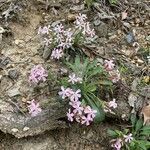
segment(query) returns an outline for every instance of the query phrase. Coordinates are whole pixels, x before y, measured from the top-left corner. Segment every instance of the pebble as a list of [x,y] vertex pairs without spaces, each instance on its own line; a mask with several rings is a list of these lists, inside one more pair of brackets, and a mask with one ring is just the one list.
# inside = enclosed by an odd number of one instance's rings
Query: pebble
[[23,129],[23,131],[27,131],[31,128],[25,126]]
[[128,44],[133,44],[131,43],[135,42],[135,38],[132,32],[129,32],[127,36],[126,34],[126,40]]
[[9,90],[8,89],[7,93],[9,97],[13,97],[18,95],[22,95],[21,94],[18,88],[14,88]]
[[0,69],[4,69],[4,67],[10,63],[10,58],[8,57],[3,56],[1,57],[0,58]]
[[10,130],[15,133],[19,131],[17,128],[13,128],[13,129]]
[[13,70],[9,70],[8,75],[11,79],[17,79],[19,75],[18,71],[15,69],[11,69]]

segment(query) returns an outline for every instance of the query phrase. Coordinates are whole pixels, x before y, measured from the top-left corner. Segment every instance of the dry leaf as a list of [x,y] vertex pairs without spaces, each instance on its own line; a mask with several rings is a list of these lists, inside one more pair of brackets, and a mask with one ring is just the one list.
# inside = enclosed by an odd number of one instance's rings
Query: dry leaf
[[121,14],[122,16],[122,20],[126,19],[128,14],[126,12],[122,12]]
[[144,118],[144,124],[143,122],[144,126],[146,124],[149,119],[150,121],[150,104],[144,107],[143,108],[141,113],[143,114]]

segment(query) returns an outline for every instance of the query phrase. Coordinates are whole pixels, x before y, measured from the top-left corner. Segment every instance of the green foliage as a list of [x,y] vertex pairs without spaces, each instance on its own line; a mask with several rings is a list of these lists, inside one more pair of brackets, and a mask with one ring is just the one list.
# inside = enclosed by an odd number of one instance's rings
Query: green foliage
[[[123,142],[123,145],[122,150],[127,149],[131,150],[135,150],[139,149],[142,150],[148,150],[150,147],[150,141],[148,141],[148,137],[150,136],[150,125],[145,125],[144,127],[143,122],[143,120],[142,119],[138,119],[135,114],[131,114],[130,120],[132,125],[132,128],[130,129],[124,129],[123,131],[115,130],[108,129],[108,131],[107,132],[110,137],[115,138],[121,138]],[[123,139],[123,135],[126,135],[130,132],[128,131],[132,131],[129,133],[132,133],[133,139],[130,143],[126,143]]]
[[90,8],[93,4],[95,0],[85,0],[85,2],[88,8]]
[[97,90],[99,85],[105,87],[109,86],[110,88],[112,86],[112,82],[108,80],[107,79],[107,74],[104,70],[102,66],[98,65],[97,66],[97,61],[95,60],[91,62],[90,61],[88,58],[81,60],[79,56],[77,56],[74,61],[75,62],[66,62],[66,64],[71,70],[73,72],[79,77],[82,78],[82,83],[77,83],[73,85],[67,82],[68,80],[68,78],[63,78],[61,84],[62,85],[66,87],[70,87],[74,89],[80,89],[82,97],[81,98],[83,103],[87,105],[90,105],[93,109],[97,110],[97,113],[94,121],[97,122],[104,120],[105,116],[105,114],[102,107],[102,103],[101,99],[97,96]]
[[115,5],[116,4],[118,0],[109,0],[109,3],[113,5]]

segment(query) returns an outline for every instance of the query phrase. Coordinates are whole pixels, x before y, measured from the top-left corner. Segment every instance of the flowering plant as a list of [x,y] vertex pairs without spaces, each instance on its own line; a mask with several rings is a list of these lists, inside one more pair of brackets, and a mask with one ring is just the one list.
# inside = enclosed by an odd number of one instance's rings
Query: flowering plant
[[61,23],[55,25],[53,28],[49,25],[43,27],[39,27],[38,32],[39,36],[40,35],[42,43],[44,46],[49,48],[51,52],[50,46],[52,48],[51,57],[51,59],[57,59],[57,60],[63,57],[65,53],[69,52],[70,50],[74,50],[74,47],[79,44],[92,42],[96,38],[94,29],[91,28],[90,26],[91,26],[89,22],[87,22],[87,16],[84,14],[79,14],[76,18],[75,22],[74,23],[75,27],[73,30],[72,28],[66,29],[65,28]]
[[[90,119],[89,115],[86,116],[90,121],[94,119],[94,121],[98,122],[103,120],[105,115],[103,108],[103,102],[99,97],[97,92],[98,88],[98,87],[102,82],[99,81],[106,81],[108,82],[103,82],[102,86],[111,86],[112,82],[108,79],[107,74],[104,67],[99,65],[98,64],[96,60],[92,62],[89,61],[89,59],[83,59],[83,63],[81,60],[78,55],[73,63],[68,62],[66,63],[68,67],[69,67],[71,72],[69,76],[70,77],[66,77],[62,78],[61,83],[62,86],[59,95],[64,99],[68,98],[70,100],[69,104],[71,105],[71,109],[69,109],[69,113],[66,115],[69,116],[69,121],[73,121],[73,117],[75,116],[77,123],[80,119],[82,124],[82,122],[83,117],[85,119],[83,116],[87,110],[92,113],[93,113],[92,117]],[[117,105],[114,100],[108,103],[110,109],[112,107],[116,109]],[[75,108],[78,107],[78,115],[74,114],[71,110],[75,113],[74,108]],[[82,120],[79,116],[79,114],[82,114]],[[89,124],[87,121],[86,119],[86,123]]]
[[150,142],[148,141],[148,137],[150,133],[150,125],[143,125],[143,121],[142,119],[138,119],[137,120],[136,115],[132,114],[131,117],[132,128],[130,129],[124,129],[123,131],[117,130],[112,130],[108,129],[108,132],[109,136],[113,137],[113,140],[109,141],[111,142],[111,147],[115,150],[138,150],[136,149],[144,150],[148,150],[149,147],[150,149]]

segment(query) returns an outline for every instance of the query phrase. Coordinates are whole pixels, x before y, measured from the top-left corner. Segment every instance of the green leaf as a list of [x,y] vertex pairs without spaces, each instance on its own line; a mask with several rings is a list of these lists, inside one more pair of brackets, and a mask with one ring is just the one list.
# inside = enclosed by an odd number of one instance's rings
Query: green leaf
[[143,126],[143,121],[144,120],[140,119],[136,122],[135,130],[136,132],[140,130]]
[[140,130],[150,130],[150,125],[145,125],[147,126],[145,126]]
[[140,135],[150,135],[150,130],[145,130],[141,132],[140,131]]
[[136,114],[131,114],[131,117],[130,118],[132,126],[134,127],[137,121],[137,119]]
[[110,81],[108,80],[105,80],[98,82],[102,85],[108,86],[112,86],[114,84]]
[[118,134],[114,131],[110,129],[108,129],[107,132],[108,135],[112,137],[117,137]]

